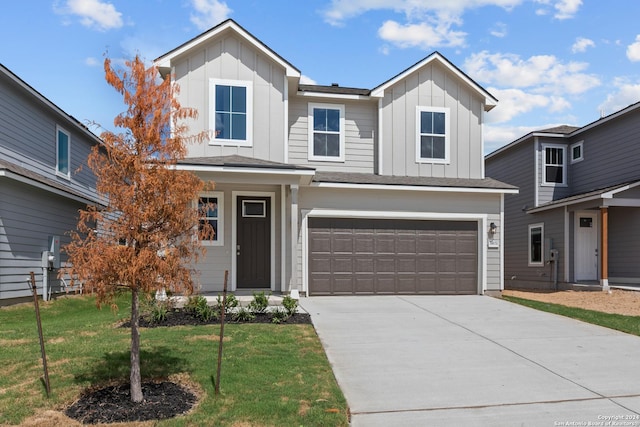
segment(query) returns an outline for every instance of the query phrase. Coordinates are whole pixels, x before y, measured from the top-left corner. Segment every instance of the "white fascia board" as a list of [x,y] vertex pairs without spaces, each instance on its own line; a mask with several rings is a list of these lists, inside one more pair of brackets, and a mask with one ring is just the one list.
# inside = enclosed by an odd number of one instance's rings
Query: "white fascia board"
[[640,181],[639,181],[621,187],[604,193],[602,193],[602,198],[613,198],[616,194],[636,187],[640,185]]
[[158,58],[154,61],[154,65],[159,68],[169,69],[173,59],[181,55],[195,47],[212,39],[228,29],[231,29],[248,41],[256,48],[272,60],[277,63],[285,69],[287,77],[301,78],[301,73],[281,58],[250,34],[240,27],[234,22],[230,20],[228,22],[203,34],[173,51]]
[[12,172],[4,170],[5,171],[0,171],[0,177],[5,177],[43,190],[78,202],[88,204],[97,204],[104,203],[97,200],[92,199],[89,197],[82,197],[48,185],[35,180],[33,180]]
[[575,204],[596,200],[601,199],[601,195],[592,196],[575,200],[544,206],[536,207],[526,211],[528,213],[536,213],[554,209]]
[[322,98],[334,99],[345,100],[370,100],[373,99],[369,96],[361,95],[341,94],[337,94],[320,92],[298,91],[297,96],[305,97]]
[[280,169],[258,168],[242,168],[226,166],[189,165],[176,165],[175,170],[185,170],[197,172],[226,172],[241,173],[254,174],[277,175],[287,175],[308,176],[313,177],[315,174],[315,170],[307,171],[291,169]]
[[408,191],[443,192],[466,193],[508,194],[518,194],[519,190],[517,189],[502,189],[484,188],[462,187],[446,187],[424,186],[396,185],[362,184],[328,183],[312,183],[310,187],[327,188],[369,190],[381,191],[379,190]]
[[370,96],[379,98],[384,96],[384,91],[398,82],[404,79],[415,71],[436,60],[472,88],[485,99],[485,111],[489,111],[497,105],[497,99],[493,97],[490,93],[485,90],[454,66],[439,53],[435,52],[426,58],[385,83],[373,89]]
[[306,211],[306,216],[311,217],[348,218],[357,218],[392,219],[414,219],[423,220],[427,219],[434,220],[451,220],[453,221],[486,220],[488,214],[484,213],[453,213],[418,212],[396,211],[362,211],[314,208]]

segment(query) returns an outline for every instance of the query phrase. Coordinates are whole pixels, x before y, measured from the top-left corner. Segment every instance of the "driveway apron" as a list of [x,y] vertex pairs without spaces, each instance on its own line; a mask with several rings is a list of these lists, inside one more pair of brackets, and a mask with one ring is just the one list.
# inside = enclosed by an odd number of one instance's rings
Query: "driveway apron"
[[614,425],[640,426],[640,338],[556,315],[537,311],[498,299],[482,296],[368,296],[336,297],[306,297],[300,300],[301,307],[309,313],[351,410],[353,426],[525,426]]

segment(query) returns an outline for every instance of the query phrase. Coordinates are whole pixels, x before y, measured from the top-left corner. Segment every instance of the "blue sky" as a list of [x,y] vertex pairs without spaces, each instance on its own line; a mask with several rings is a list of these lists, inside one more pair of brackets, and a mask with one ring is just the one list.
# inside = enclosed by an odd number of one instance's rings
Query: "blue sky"
[[499,105],[485,116],[485,149],[487,153],[533,130],[563,124],[582,126],[640,100],[640,0],[447,0],[437,1],[415,0],[39,0],[4,0],[3,5],[3,23],[0,27],[0,62],[68,113],[83,122],[97,122],[109,130],[113,119],[124,107],[119,96],[105,83],[102,65],[105,53],[117,63],[138,53],[149,62],[230,17],[299,69],[307,82],[327,85],[335,82],[342,86],[373,88],[437,50],[500,100]]

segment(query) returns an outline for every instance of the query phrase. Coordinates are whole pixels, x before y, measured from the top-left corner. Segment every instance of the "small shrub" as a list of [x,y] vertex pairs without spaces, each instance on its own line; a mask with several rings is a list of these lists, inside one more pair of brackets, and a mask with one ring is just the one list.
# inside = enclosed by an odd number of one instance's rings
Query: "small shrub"
[[275,324],[279,324],[286,321],[290,316],[287,310],[279,307],[272,311],[272,317],[271,321]]
[[[239,302],[235,295],[231,293],[229,293],[226,297],[225,311],[228,312],[238,307]],[[216,307],[219,313],[223,312],[222,311],[223,296],[222,295],[218,295],[216,302]]]
[[151,297],[149,297],[144,299],[141,307],[142,317],[147,321],[151,323],[160,323],[167,319],[169,313],[173,308],[173,304],[170,299],[165,300],[161,301]]
[[239,310],[232,314],[232,316],[233,320],[238,321],[250,321],[254,319],[255,319],[255,315],[249,310],[247,308],[241,307]]
[[298,300],[295,299],[288,295],[283,298],[282,303],[282,304],[288,315],[289,316],[291,316],[296,313],[298,306]]
[[192,313],[196,317],[201,320],[206,322],[212,319],[216,319],[219,317],[219,313],[216,308],[208,305],[205,297],[199,295],[194,297],[190,297],[184,307],[185,311]]
[[269,295],[267,295],[263,292],[254,292],[252,301],[248,305],[249,310],[255,314],[261,314],[266,312],[268,305]]

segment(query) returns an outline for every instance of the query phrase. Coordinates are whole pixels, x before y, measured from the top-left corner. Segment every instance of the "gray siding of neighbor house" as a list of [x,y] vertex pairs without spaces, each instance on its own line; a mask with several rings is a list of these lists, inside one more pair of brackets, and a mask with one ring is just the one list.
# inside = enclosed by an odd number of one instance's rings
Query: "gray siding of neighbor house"
[[179,100],[182,106],[197,109],[199,115],[197,120],[188,122],[190,134],[209,130],[209,123],[214,107],[209,97],[210,78],[246,81],[253,83],[253,105],[251,106],[253,114],[253,142],[251,147],[224,146],[216,145],[213,138],[202,144],[194,144],[189,147],[188,157],[203,157],[231,155],[235,154],[250,157],[280,162],[284,162],[285,114],[285,70],[256,49],[249,43],[237,37],[223,34],[219,37],[176,61],[174,69],[175,79],[180,88]]
[[[418,215],[425,213],[434,214],[438,219],[451,220],[455,214],[465,214],[481,216],[487,214],[487,223],[500,221],[500,194],[465,193],[463,197],[460,193],[436,192],[418,192],[410,191],[338,189],[310,187],[300,190],[299,205],[303,216],[311,209],[328,209],[351,212],[354,216],[363,215],[367,212],[383,212],[393,218],[393,211],[414,212]],[[483,266],[486,266],[487,285],[485,290],[501,290],[500,276],[501,270],[499,249],[487,249],[486,265],[479,261],[479,274],[483,275]],[[297,257],[298,267],[298,277],[302,277],[302,248],[304,236],[301,235],[298,244],[300,250]],[[479,254],[483,253],[486,238],[485,230],[479,230],[478,240],[479,244]],[[374,197],[369,193],[376,193]],[[498,233],[495,238],[500,238]],[[483,226],[480,221],[479,227]]]
[[[482,128],[483,100],[473,93],[467,85],[436,61],[430,63],[386,90],[382,103],[382,125],[380,141],[383,145],[382,175],[447,177],[454,178],[483,178]],[[417,106],[449,108],[450,138],[450,160],[448,164],[416,163],[417,130],[416,111]]]
[[529,225],[541,223],[544,225],[544,238],[553,238],[553,247],[559,250],[560,262],[558,266],[559,281],[563,281],[564,257],[564,216],[562,208],[551,213],[529,214],[523,211],[534,207],[536,182],[534,160],[536,155],[534,138],[486,160],[486,175],[490,177],[515,186],[519,188],[519,194],[506,194],[504,201],[504,266],[505,288],[521,287],[538,288],[549,288],[553,285],[554,273],[550,264],[535,267],[528,265],[528,241]]
[[[320,171],[343,171],[369,173],[375,173],[376,153],[377,103],[369,101],[334,101],[328,102],[323,98],[292,97],[289,102],[289,163],[314,167]],[[329,103],[345,106],[345,162],[316,161],[309,160],[308,137],[308,128],[309,124],[308,109],[309,103]]]
[[638,123],[640,119],[640,111],[637,109],[631,112],[578,134],[572,138],[571,143],[583,141],[583,161],[570,165],[571,188],[573,195],[629,181],[640,179],[640,143],[640,127]]
[[609,209],[609,267],[609,276],[611,281],[614,281],[616,277],[633,278],[640,279],[640,217],[637,208],[613,207]]
[[[84,205],[27,185],[8,179],[0,178],[0,216],[0,299],[28,297],[31,293],[26,280],[32,270],[35,274],[39,293],[41,293],[42,275],[41,252],[47,250],[49,236],[56,235],[60,237],[61,246],[69,242],[68,231],[76,228],[77,220],[77,213]],[[55,269],[49,279],[49,283],[55,291],[60,289]],[[66,262],[66,256],[62,253],[61,261]]]
[[[77,130],[78,124],[72,121],[67,117],[56,114],[30,95],[25,95],[24,91],[0,73],[0,158],[21,166],[47,178],[57,181],[85,194],[89,197],[94,197],[95,177],[86,165],[87,156],[95,142],[89,140],[85,134]],[[56,175],[56,151],[57,125],[70,135],[70,180]]]

